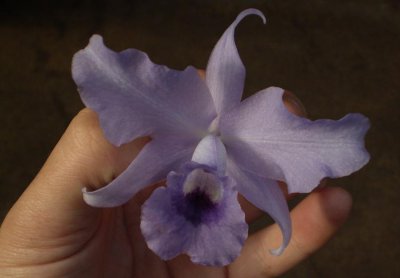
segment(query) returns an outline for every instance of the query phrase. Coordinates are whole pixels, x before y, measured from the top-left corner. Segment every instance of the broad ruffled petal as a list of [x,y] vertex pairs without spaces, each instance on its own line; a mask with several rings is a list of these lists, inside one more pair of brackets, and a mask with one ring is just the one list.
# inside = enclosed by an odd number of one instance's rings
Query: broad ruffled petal
[[159,188],[155,190],[151,196],[145,203],[142,208],[142,214],[141,229],[148,246],[152,250],[164,260],[171,259],[181,253],[186,253],[194,263],[211,266],[222,266],[231,263],[239,254],[244,242],[247,237],[248,229],[243,213],[237,200],[237,192],[233,189],[231,185],[227,185],[224,190],[223,197],[216,213],[220,216],[216,219],[195,225],[186,219],[184,215],[178,210],[182,197],[182,176],[172,172],[168,177],[167,184],[167,188]]
[[288,206],[284,195],[276,181],[270,180],[256,175],[239,168],[236,163],[229,159],[228,162],[228,175],[235,179],[236,183],[237,189],[247,200],[257,207],[270,215],[279,226],[282,232],[283,237],[283,241],[280,247],[271,251],[272,254],[276,255],[280,255],[288,245],[291,237],[291,221]]
[[147,186],[164,179],[171,170],[177,170],[183,162],[190,160],[191,156],[196,145],[196,142],[189,141],[187,142],[173,138],[166,137],[161,139],[155,139],[148,143],[125,171],[106,186],[97,190],[88,192],[84,189],[84,200],[90,205],[96,207],[115,207],[123,204],[133,197],[138,191]]
[[240,167],[261,176],[276,180],[284,180],[288,185],[289,192],[309,192],[317,186],[323,177],[339,177],[348,175],[358,170],[368,162],[369,155],[364,146],[364,137],[369,127],[369,120],[361,114],[349,114],[338,121],[328,120],[319,120],[313,121],[299,117],[287,111],[283,104],[282,97],[284,91],[279,88],[270,87],[247,99],[238,107],[223,116],[220,121],[220,129],[228,154],[234,157]]
[[218,223],[211,225],[202,225],[194,231],[194,237],[187,252],[193,262],[204,265],[213,266],[223,266],[232,263],[239,255],[245,240],[247,239],[248,231],[248,227],[245,221],[245,216],[237,200],[237,190],[225,189],[224,194],[225,204],[224,215]]
[[245,74],[245,69],[237,50],[234,39],[234,33],[236,27],[244,17],[253,14],[260,16],[265,24],[265,17],[259,10],[253,9],[247,9],[240,13],[236,19],[228,28],[222,36],[214,48],[210,57],[206,71],[206,81],[209,88],[216,107],[217,113],[220,114],[239,104],[243,93]]
[[212,99],[204,82],[199,76],[195,68],[189,67],[182,71],[171,70],[166,67],[152,63],[146,54],[133,48],[117,53],[105,47],[101,36],[93,35],[87,48],[76,53],[73,59],[72,68],[73,77],[78,87],[82,99],[86,106],[94,110],[98,113],[101,125],[108,140],[115,145],[121,145],[141,136],[150,135],[154,138],[162,132],[169,134],[179,134],[183,136],[204,134],[215,115],[215,110]]

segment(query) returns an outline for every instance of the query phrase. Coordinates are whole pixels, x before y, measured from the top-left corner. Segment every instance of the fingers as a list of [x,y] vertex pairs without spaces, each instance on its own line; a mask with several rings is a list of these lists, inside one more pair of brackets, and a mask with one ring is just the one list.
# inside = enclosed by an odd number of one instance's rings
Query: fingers
[[100,187],[107,183],[124,170],[144,145],[148,139],[140,139],[117,148],[107,141],[100,126],[96,112],[86,108],[81,111],[73,120],[60,140],[53,151],[37,178],[41,178],[41,174],[44,173],[46,178],[50,175],[54,176],[59,173],[62,176],[72,174],[74,182],[81,182],[85,186]]
[[54,149],[43,167],[26,192],[21,198],[25,198],[32,194],[39,194],[61,209],[62,204],[66,205],[64,209],[73,204],[77,205],[82,204],[82,196],[81,189],[86,186],[98,188],[106,184],[125,169],[137,154],[146,142],[146,139],[140,139],[128,144],[122,146],[118,148],[112,145],[105,139],[99,124],[97,116],[92,110],[84,109],[75,117]]
[[42,169],[8,214],[2,226],[1,235],[7,233],[10,237],[6,237],[9,242],[11,236],[21,243],[24,233],[29,232],[31,244],[35,244],[35,239],[42,238],[53,238],[68,234],[75,234],[76,231],[94,228],[98,220],[99,210],[95,210],[84,203],[81,190],[84,186],[99,187],[106,184],[115,176],[125,169],[146,142],[146,139],[141,139],[117,148],[112,145],[104,138],[95,113],[88,109],[84,109],[75,117],[50,155]]
[[281,232],[276,224],[258,232],[250,237],[246,242],[240,257],[231,265],[230,270],[231,277],[246,277],[250,278],[263,277],[275,277],[285,272],[317,250],[330,238],[331,238],[348,217],[352,203],[351,197],[348,192],[340,188],[333,188],[327,187],[312,193],[297,206],[291,213],[293,229],[293,234],[288,247],[281,256],[274,256],[270,254],[268,250],[276,248],[281,244]]

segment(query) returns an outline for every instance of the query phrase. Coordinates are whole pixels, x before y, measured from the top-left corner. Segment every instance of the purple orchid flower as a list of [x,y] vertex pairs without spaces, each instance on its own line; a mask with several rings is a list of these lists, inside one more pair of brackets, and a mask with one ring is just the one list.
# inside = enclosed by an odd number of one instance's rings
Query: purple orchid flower
[[364,137],[369,127],[369,120],[361,114],[349,114],[338,121],[328,120],[313,121],[296,116],[286,110],[282,100],[284,89],[270,87],[241,102],[244,85],[245,71],[234,41],[234,29],[245,16],[252,14],[258,15],[265,22],[264,14],[255,9],[248,9],[241,13],[225,32],[214,48],[207,66],[205,81],[200,78],[195,68],[189,66],[182,72],[152,63],[146,54],[138,50],[130,49],[117,53],[106,48],[100,36],[94,35],[86,48],[75,54],[72,67],[73,76],[85,105],[97,112],[106,138],[117,147],[144,135],[153,138],[123,173],[106,186],[98,190],[89,192],[84,190],[84,200],[90,205],[97,207],[109,207],[118,206],[126,202],[141,189],[167,177],[167,187],[156,189],[143,207],[141,228],[149,247],[164,259],[169,259],[181,253],[187,253],[194,262],[207,265],[225,265],[231,262],[239,253],[247,234],[247,226],[236,197],[238,192],[257,207],[266,212],[277,222],[283,232],[283,243],[278,249],[272,250],[273,254],[280,255],[290,241],[291,225],[287,203],[276,181],[283,181],[287,184],[289,193],[300,192],[309,192],[315,188],[323,177],[339,177],[348,175],[364,166],[369,161],[369,155],[364,146]]

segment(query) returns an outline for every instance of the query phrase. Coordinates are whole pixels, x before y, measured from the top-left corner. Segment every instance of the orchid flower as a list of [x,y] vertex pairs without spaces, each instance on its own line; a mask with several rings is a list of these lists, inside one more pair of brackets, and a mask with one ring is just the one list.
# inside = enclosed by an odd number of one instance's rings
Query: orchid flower
[[141,230],[149,248],[165,260],[171,259],[182,253],[188,254],[194,263],[212,266],[219,266],[226,265],[233,261],[239,254],[248,232],[245,216],[237,200],[237,190],[234,180],[226,175],[226,150],[221,140],[213,135],[208,135],[200,141],[195,150],[191,161],[182,165],[180,173],[170,172],[167,177],[167,188],[161,187],[156,189],[142,207],[142,213]]
[[369,161],[369,155],[364,146],[364,137],[369,127],[369,120],[361,114],[349,114],[337,121],[329,120],[312,121],[292,114],[284,107],[282,99],[284,90],[276,87],[267,88],[241,102],[244,85],[245,69],[237,50],[234,39],[235,28],[244,17],[253,14],[265,19],[264,15],[256,9],[249,9],[242,12],[223,34],[211,54],[206,71],[205,81],[199,77],[197,70],[189,65],[183,72],[152,63],[146,54],[138,50],[130,49],[117,53],[105,47],[101,36],[93,35],[88,46],[74,55],[72,67],[73,76],[85,105],[97,112],[106,138],[116,147],[147,135],[152,138],[124,172],[103,188],[93,191],[84,190],[83,197],[88,204],[97,207],[112,207],[122,205],[140,190],[167,177],[167,186],[156,189],[143,207],[141,229],[149,247],[163,259],[170,259],[181,253],[189,254],[193,262],[206,265],[226,265],[237,257],[247,236],[247,228],[242,211],[237,200],[237,193],[271,216],[281,228],[283,236],[282,246],[270,252],[277,255],[281,254],[289,242],[291,235],[291,223],[287,203],[277,181],[286,182],[289,193],[299,192],[304,193],[312,191],[324,177],[340,177],[348,175],[364,166]]

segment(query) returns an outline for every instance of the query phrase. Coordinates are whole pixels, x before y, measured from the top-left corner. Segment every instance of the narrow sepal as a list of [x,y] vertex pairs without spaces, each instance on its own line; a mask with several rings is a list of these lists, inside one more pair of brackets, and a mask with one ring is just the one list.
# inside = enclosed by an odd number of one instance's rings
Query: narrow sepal
[[236,19],[227,29],[217,43],[212,52],[206,70],[206,81],[211,93],[218,114],[222,114],[226,111],[239,104],[242,96],[244,86],[245,74],[245,69],[238,52],[234,39],[235,29],[242,19],[249,15],[257,15],[262,18],[264,24],[266,20],[262,12],[256,9],[248,9],[241,12]]
[[184,162],[189,160],[195,147],[193,142],[178,141],[176,138],[163,138],[163,140],[154,139],[146,145],[136,158],[123,173],[118,176],[111,182],[107,185],[95,191],[89,191],[84,188],[83,196],[85,201],[90,205],[96,207],[115,207],[123,204],[131,198],[140,190],[147,186],[164,179],[171,170],[178,169]]
[[276,181],[267,179],[256,175],[256,174],[241,169],[232,159],[228,159],[228,173],[236,182],[237,189],[247,200],[260,209],[270,215],[279,226],[282,232],[283,237],[283,241],[280,247],[269,251],[275,255],[280,255],[285,249],[289,243],[292,231],[291,226],[291,221],[287,203],[283,193]]

